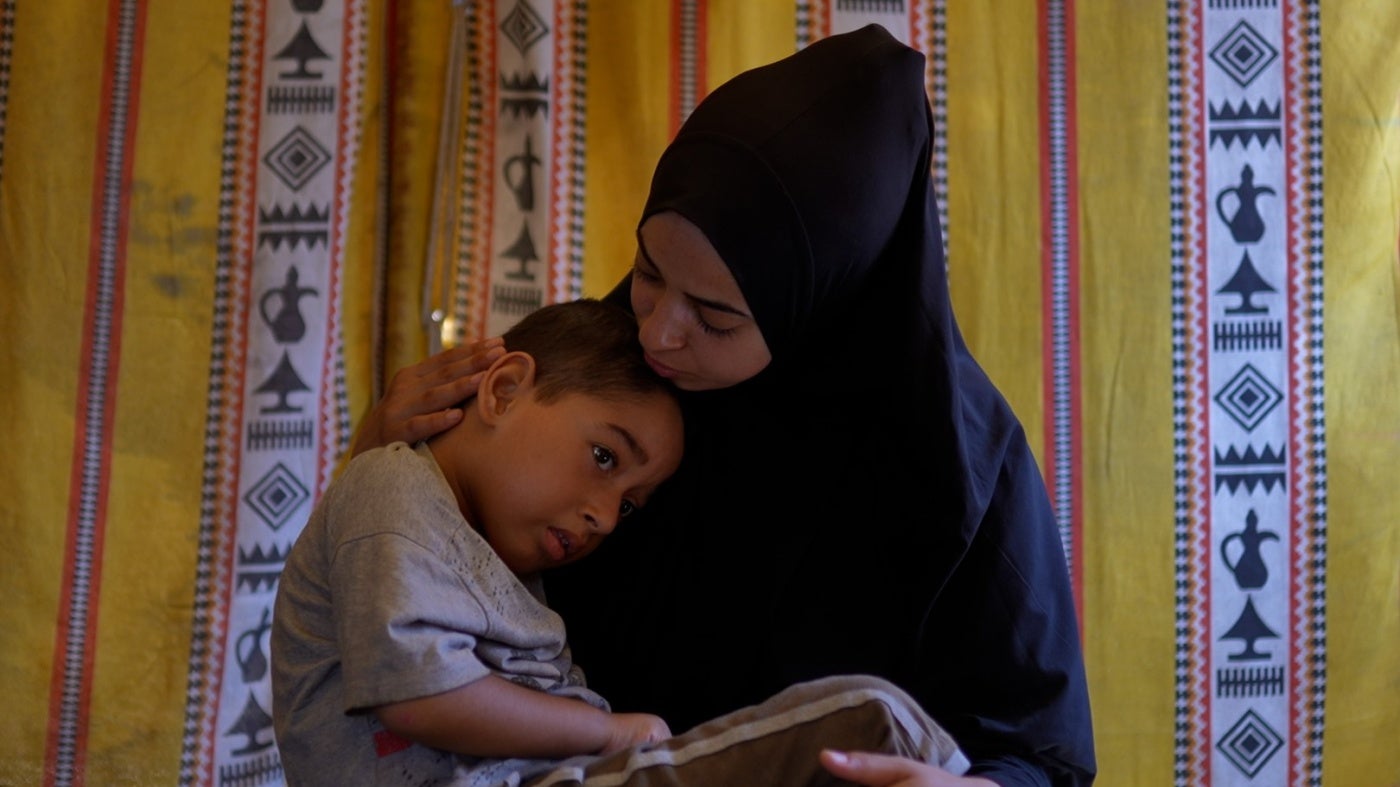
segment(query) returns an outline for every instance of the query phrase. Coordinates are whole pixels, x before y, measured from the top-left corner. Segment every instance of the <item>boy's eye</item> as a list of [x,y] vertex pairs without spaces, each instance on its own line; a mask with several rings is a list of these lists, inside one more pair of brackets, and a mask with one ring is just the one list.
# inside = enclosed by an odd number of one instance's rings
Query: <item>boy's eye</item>
[[592,449],[595,463],[602,469],[606,471],[614,469],[616,465],[616,458],[612,451],[602,446],[595,445]]
[[637,506],[630,501],[623,499],[619,514],[620,517],[625,519],[637,511]]

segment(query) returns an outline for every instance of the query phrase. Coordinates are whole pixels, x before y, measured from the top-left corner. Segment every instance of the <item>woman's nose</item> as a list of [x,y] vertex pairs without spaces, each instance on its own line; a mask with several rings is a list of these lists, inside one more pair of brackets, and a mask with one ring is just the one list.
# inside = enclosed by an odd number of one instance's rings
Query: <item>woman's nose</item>
[[682,347],[685,341],[684,326],[676,310],[664,299],[656,305],[649,314],[641,318],[639,329],[640,344],[649,351],[676,349]]

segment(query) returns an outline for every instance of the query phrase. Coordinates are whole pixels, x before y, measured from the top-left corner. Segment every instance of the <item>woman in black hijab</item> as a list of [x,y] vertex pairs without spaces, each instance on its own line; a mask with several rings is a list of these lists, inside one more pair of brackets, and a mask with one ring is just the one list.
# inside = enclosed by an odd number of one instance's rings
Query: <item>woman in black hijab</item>
[[[922,56],[874,25],[816,42],[793,56],[741,74],[718,88],[697,107],[658,163],[639,231],[635,271],[609,297],[634,309],[651,365],[683,389],[687,428],[685,460],[679,473],[589,559],[546,576],[547,596],[566,621],[576,660],[617,710],[657,712],[676,730],[762,699],[797,681],[841,673],[876,673],[907,689],[968,753],[975,773],[1002,785],[1088,785],[1096,772],[1089,703],[1065,558],[1045,488],[1018,419],[966,348],[952,313],[930,173],[931,128]],[[406,391],[389,395],[371,417],[370,434],[417,439],[430,422],[391,413],[424,414]],[[421,389],[414,401],[443,406]]]

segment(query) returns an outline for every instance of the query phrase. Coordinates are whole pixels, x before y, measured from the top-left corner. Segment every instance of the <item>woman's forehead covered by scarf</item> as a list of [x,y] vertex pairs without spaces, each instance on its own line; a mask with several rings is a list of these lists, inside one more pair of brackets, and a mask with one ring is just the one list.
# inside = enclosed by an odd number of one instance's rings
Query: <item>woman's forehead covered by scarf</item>
[[913,185],[929,177],[929,122],[924,95],[924,57],[873,25],[855,34],[824,39],[783,60],[745,72],[719,87],[696,108],[658,164],[643,218],[672,209],[699,227],[733,273],[775,357],[801,340],[813,316],[840,307],[842,296],[859,286],[879,261],[903,213]]

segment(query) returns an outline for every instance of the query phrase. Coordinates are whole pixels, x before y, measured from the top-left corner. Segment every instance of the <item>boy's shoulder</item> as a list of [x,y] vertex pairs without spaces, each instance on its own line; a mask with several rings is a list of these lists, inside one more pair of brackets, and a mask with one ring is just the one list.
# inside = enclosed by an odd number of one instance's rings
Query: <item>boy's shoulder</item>
[[438,474],[434,472],[436,464],[425,444],[421,443],[416,447],[400,441],[367,450],[355,456],[346,466],[343,473],[334,482],[340,485],[380,484],[388,480],[404,481],[404,476],[412,477],[420,475],[430,477]]
[[413,447],[402,441],[366,451],[356,456],[326,491],[327,503],[343,514],[361,514],[356,519],[388,517],[396,519],[410,512],[441,508],[445,504],[456,512],[455,499],[430,452],[424,444]]

